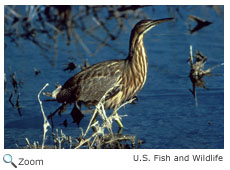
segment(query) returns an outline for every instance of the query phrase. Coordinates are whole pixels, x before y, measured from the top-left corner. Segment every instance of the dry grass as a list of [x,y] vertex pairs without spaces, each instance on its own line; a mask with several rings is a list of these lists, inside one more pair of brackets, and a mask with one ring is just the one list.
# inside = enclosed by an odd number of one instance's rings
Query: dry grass
[[[78,149],[82,148],[95,149],[103,149],[101,148],[113,149],[117,148],[119,149],[130,148],[134,148],[138,147],[142,144],[142,140],[136,140],[136,137],[131,135],[122,134],[121,131],[118,133],[114,133],[112,129],[114,120],[116,121],[117,119],[121,120],[125,115],[119,116],[116,114],[112,114],[108,117],[104,106],[106,97],[108,93],[116,87],[116,86],[108,90],[95,107],[93,113],[86,129],[84,131],[81,127],[81,133],[77,137],[69,136],[65,135],[62,129],[60,130],[56,129],[56,133],[52,132],[53,140],[53,146],[49,145],[45,145],[47,137],[46,135],[49,129],[50,125],[49,121],[48,121],[43,108],[42,102],[40,99],[40,95],[44,89],[48,86],[48,82],[40,91],[38,94],[38,101],[39,101],[44,121],[43,126],[43,138],[42,145],[39,145],[39,142],[37,141],[32,144],[29,141],[26,137],[27,146],[22,148],[35,149],[71,149],[73,148]],[[127,104],[133,102],[134,98],[133,100],[128,101],[120,106],[116,111],[123,107]],[[99,117],[100,119],[102,121],[99,121]]]

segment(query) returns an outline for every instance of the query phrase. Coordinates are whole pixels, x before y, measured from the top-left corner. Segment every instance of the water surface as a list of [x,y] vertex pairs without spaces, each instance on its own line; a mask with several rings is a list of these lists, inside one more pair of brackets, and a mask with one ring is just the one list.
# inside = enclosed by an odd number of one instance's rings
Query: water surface
[[[200,148],[220,149],[224,148],[224,66],[216,68],[213,72],[219,76],[210,76],[205,78],[207,86],[209,90],[201,89],[197,89],[198,106],[196,108],[192,94],[187,90],[193,87],[188,77],[190,67],[186,61],[189,56],[189,45],[193,46],[194,52],[199,50],[208,58],[205,69],[224,62],[224,17],[211,8],[202,6],[180,7],[180,14],[171,14],[166,6],[154,7],[154,12],[151,7],[142,8],[149,18],[157,19],[174,16],[176,21],[162,24],[156,27],[146,34],[144,41],[148,57],[149,64],[147,81],[143,89],[138,95],[138,103],[134,105],[127,105],[119,111],[119,114],[128,114],[122,120],[125,127],[122,133],[134,135],[146,142],[140,148],[159,148],[163,149],[174,148],[178,149],[183,148]],[[87,55],[80,47],[73,43],[68,47],[63,36],[59,36],[58,51],[55,68],[44,56],[40,48],[28,41],[21,39],[18,47],[5,36],[4,71],[8,80],[6,86],[6,91],[4,95],[4,148],[17,148],[15,144],[22,146],[26,146],[25,137],[32,141],[38,141],[42,144],[43,126],[43,120],[39,104],[37,98],[38,93],[47,82],[51,85],[45,91],[52,91],[55,87],[56,82],[62,84],[70,77],[80,70],[79,68],[72,72],[64,72],[63,69],[69,61],[73,61],[78,64],[82,64],[86,59],[92,64],[106,60],[124,58],[128,52],[129,34],[133,26],[139,19],[137,19],[126,25],[118,39],[114,41],[109,41],[109,44],[119,49],[122,53],[115,51],[108,47],[104,47],[94,56]],[[16,109],[13,109],[8,100],[13,89],[9,79],[11,72],[15,72],[18,80],[23,80],[22,88],[19,88],[22,117],[20,117]],[[69,108],[62,117],[56,116],[54,121],[56,128],[62,129],[67,135],[77,136],[80,132],[79,128],[72,122],[70,114],[71,108]],[[187,19],[188,15],[196,15],[213,23],[192,35],[188,31]],[[45,111],[47,115],[55,110],[60,104],[53,102],[43,102]],[[79,35],[85,38],[84,40],[88,47],[92,52],[96,47],[97,41],[82,34],[82,36],[79,30]],[[81,122],[81,127],[86,128],[91,115],[87,115]],[[61,124],[66,118],[70,125],[65,129]],[[40,69],[41,74],[34,76],[34,68]],[[54,51],[51,50],[46,54],[52,58]],[[46,144],[52,144],[51,136],[49,136]],[[15,94],[11,100],[16,101],[17,95]],[[47,99],[45,96],[40,96],[42,100]],[[113,28],[115,21],[113,22],[109,27]],[[100,29],[97,33],[100,35]]]

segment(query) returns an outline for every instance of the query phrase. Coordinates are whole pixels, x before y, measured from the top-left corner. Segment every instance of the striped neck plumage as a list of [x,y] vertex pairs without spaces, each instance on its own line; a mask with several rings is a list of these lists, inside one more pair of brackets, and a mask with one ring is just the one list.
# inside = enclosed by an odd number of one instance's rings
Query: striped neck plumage
[[147,56],[146,51],[144,45],[144,40],[143,42],[144,37],[144,33],[138,34],[133,30],[132,31],[130,38],[129,50],[129,54],[127,58],[131,65],[135,66],[139,65],[140,66],[147,65]]
[[135,83],[137,83],[137,91],[141,89],[143,86],[146,80],[148,63],[148,60],[145,48],[143,39],[144,37],[144,33],[140,35],[136,36],[135,34],[130,41],[130,44],[129,55],[127,59],[129,64],[130,72],[129,70],[130,76],[134,76],[136,80]]

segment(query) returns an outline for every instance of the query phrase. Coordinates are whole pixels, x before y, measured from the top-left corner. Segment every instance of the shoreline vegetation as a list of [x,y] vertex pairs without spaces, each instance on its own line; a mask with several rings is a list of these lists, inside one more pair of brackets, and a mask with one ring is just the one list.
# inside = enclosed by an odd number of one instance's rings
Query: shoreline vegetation
[[[96,105],[87,128],[86,127],[85,131],[81,128],[82,133],[79,137],[66,136],[62,129],[60,131],[56,128],[56,133],[53,133],[53,146],[45,145],[46,140],[48,135],[46,135],[48,131],[51,127],[43,108],[42,102],[40,99],[40,95],[42,92],[49,84],[47,83],[40,91],[38,94],[38,99],[41,109],[42,115],[44,120],[43,127],[43,138],[42,145],[35,141],[31,144],[28,138],[25,138],[26,142],[27,142],[27,146],[21,148],[26,149],[80,149],[84,148],[85,149],[119,149],[138,148],[142,145],[143,141],[135,138],[137,137],[135,136],[123,134],[120,130],[118,133],[114,133],[112,129],[113,123],[114,120],[119,119],[128,115],[124,115],[118,116],[112,114],[108,117],[104,108],[105,99],[108,93],[116,87],[116,86],[108,90],[101,99],[99,103]],[[136,99],[132,99],[126,102],[119,107],[117,111],[123,107],[127,104],[131,103]],[[97,120],[99,117],[101,121]]]

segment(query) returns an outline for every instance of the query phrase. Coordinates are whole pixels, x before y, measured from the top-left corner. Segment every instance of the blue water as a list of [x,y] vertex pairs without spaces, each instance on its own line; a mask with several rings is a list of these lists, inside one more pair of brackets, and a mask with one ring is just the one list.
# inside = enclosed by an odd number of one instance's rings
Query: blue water
[[[180,15],[176,13],[170,12],[166,6],[155,6],[153,11],[151,7],[145,7],[143,10],[149,18],[156,19],[167,17],[176,17],[175,21],[159,25],[147,33],[144,40],[149,62],[147,81],[143,89],[138,95],[138,102],[134,105],[127,105],[119,111],[119,115],[128,114],[122,120],[124,126],[123,133],[126,134],[136,135],[136,137],[145,141],[141,148],[159,148],[163,149],[172,148],[178,149],[183,148],[201,148],[220,149],[224,148],[224,67],[221,66],[212,71],[219,76],[210,76],[205,78],[206,84],[209,90],[201,89],[197,89],[198,106],[196,108],[192,94],[187,90],[193,87],[188,77],[190,66],[186,62],[189,56],[189,45],[193,46],[194,52],[199,50],[208,58],[205,69],[224,62],[224,16],[218,13],[210,7],[200,6],[192,6],[180,7]],[[55,87],[56,82],[62,84],[70,77],[80,70],[79,68],[73,72],[64,72],[63,69],[68,62],[72,61],[77,64],[82,64],[86,58],[91,65],[101,61],[112,59],[125,58],[128,52],[129,34],[132,27],[140,19],[133,19],[127,22],[119,38],[114,41],[109,40],[108,43],[121,51],[120,53],[108,47],[103,47],[95,55],[91,55],[84,51],[81,45],[73,42],[70,46],[66,46],[66,41],[60,34],[58,45],[58,53],[56,61],[53,60],[54,53],[53,46],[49,51],[45,53],[49,58],[45,57],[41,49],[28,41],[20,39],[18,47],[5,36],[5,43],[4,70],[7,79],[6,90],[4,96],[4,125],[5,129],[4,140],[5,148],[17,148],[15,144],[22,146],[26,146],[25,136],[32,142],[37,140],[41,145],[43,132],[43,120],[39,104],[37,98],[37,94],[47,82],[51,85],[44,91],[52,91]],[[76,125],[71,123],[70,108],[60,118],[57,114],[54,119],[55,127],[63,130],[66,135],[76,136],[80,135],[80,130]],[[19,88],[22,117],[20,117],[16,109],[13,109],[8,99],[13,89],[9,79],[12,72],[16,72],[17,80],[23,80],[22,88]],[[188,33],[187,18],[188,15],[196,15],[213,23],[192,35]],[[96,50],[99,44],[95,39],[91,38],[79,30],[77,30],[80,36],[84,38],[84,42],[92,53]],[[47,115],[54,111],[60,104],[53,102],[43,102],[44,109]],[[87,115],[80,124],[83,128],[87,127],[91,115]],[[62,125],[58,125],[68,118],[69,125],[66,129]],[[40,69],[41,74],[34,76],[34,68]],[[105,37],[103,30],[98,29],[96,34]],[[51,136],[49,136],[46,144],[52,144]],[[15,102],[17,98],[17,93],[11,98]],[[115,26],[113,19],[110,25],[111,29]],[[89,25],[93,23],[90,17],[89,17]],[[47,99],[45,96],[40,96],[42,100]]]

